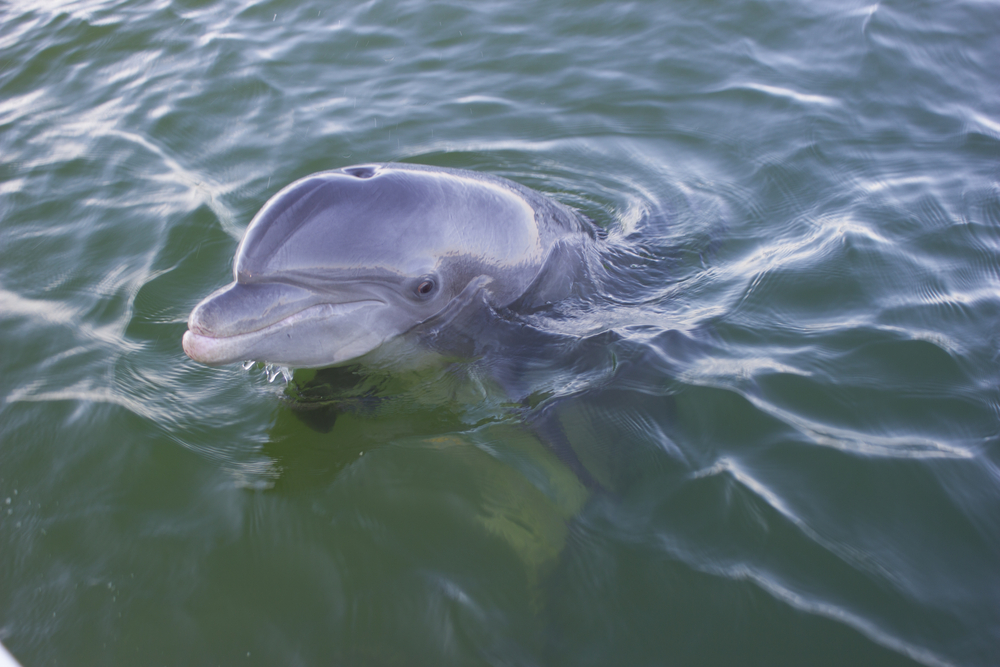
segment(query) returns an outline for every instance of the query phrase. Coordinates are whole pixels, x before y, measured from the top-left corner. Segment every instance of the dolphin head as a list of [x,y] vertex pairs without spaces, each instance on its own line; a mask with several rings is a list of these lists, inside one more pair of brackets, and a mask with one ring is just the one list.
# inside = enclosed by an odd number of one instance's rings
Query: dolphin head
[[359,357],[422,324],[443,319],[477,301],[501,308],[521,296],[539,273],[557,236],[550,211],[561,208],[520,186],[498,178],[462,171],[407,165],[363,165],[314,174],[289,185],[271,198],[252,220],[235,254],[233,282],[209,295],[190,314],[182,348],[193,359],[213,366],[248,359],[299,368],[332,366]]

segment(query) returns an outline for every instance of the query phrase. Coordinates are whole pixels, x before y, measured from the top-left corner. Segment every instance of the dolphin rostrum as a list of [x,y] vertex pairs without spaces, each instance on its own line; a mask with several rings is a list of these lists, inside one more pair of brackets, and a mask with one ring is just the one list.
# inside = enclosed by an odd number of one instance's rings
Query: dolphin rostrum
[[194,360],[213,365],[249,360],[296,368],[321,368],[357,359],[393,339],[436,337],[451,325],[469,321],[468,314],[477,309],[536,308],[568,296],[589,265],[596,227],[568,208],[528,188],[505,179],[469,171],[408,164],[370,164],[317,173],[294,182],[273,196],[251,221],[234,257],[234,282],[212,293],[193,309],[183,339],[184,352]]

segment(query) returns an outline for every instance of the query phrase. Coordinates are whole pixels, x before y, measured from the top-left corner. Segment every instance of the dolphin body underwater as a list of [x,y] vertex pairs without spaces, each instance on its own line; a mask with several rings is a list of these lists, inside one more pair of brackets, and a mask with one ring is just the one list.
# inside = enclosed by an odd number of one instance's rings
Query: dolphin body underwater
[[[540,577],[554,566],[567,540],[568,525],[594,491],[613,490],[617,458],[593,449],[586,395],[574,388],[570,394],[583,400],[546,400],[553,392],[542,387],[564,360],[576,370],[595,360],[600,368],[608,368],[608,336],[601,334],[567,344],[566,335],[549,331],[545,324],[565,316],[559,309],[589,304],[603,283],[604,232],[581,215],[531,189],[502,178],[469,171],[405,164],[370,164],[317,173],[294,182],[273,196],[251,221],[234,257],[234,281],[205,298],[191,312],[182,348],[193,360],[214,366],[245,360],[316,371],[315,377],[293,391],[291,413],[312,430],[310,435],[288,426],[288,412],[279,413],[274,441],[281,444],[291,431],[299,444],[330,432],[342,411],[354,412],[367,396],[328,399],[346,374],[352,383],[367,373],[419,369],[443,359],[446,367],[457,361],[458,375],[428,374],[432,381],[472,374],[473,385],[499,388],[501,410],[516,410],[516,420],[473,417],[473,429],[411,436],[427,448],[447,448],[464,478],[473,479],[483,499],[479,525],[508,542],[525,565],[533,597]],[[530,460],[531,473],[525,475],[490,453],[498,440],[516,460]],[[320,389],[319,407],[298,402],[314,386]],[[281,458],[300,456],[303,449],[292,446]],[[494,410],[491,398],[471,409]],[[432,406],[438,388],[428,391]],[[447,380],[438,386],[449,396]],[[324,373],[335,382],[319,381]],[[477,390],[470,400],[483,400]]]
[[597,255],[599,228],[568,208],[524,186],[499,177],[470,171],[405,164],[368,164],[312,174],[293,183],[273,196],[251,221],[234,257],[234,281],[205,298],[191,312],[182,345],[189,358],[210,365],[255,361],[293,368],[323,368],[356,360],[391,342],[403,340],[445,355],[474,356],[498,345],[488,324],[498,312],[527,313],[557,303],[589,283]]

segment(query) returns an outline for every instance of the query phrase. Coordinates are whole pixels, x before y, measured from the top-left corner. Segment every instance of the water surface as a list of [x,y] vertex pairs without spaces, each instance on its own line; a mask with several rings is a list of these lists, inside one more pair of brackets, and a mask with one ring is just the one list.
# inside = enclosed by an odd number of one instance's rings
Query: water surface
[[[991,2],[490,2],[78,2],[0,8],[0,639],[26,666],[63,664],[640,665],[986,665],[1000,662],[1000,291],[1000,8]],[[591,296],[530,320],[533,333],[508,351],[524,371],[528,407],[511,403],[474,361],[361,378],[325,434],[296,417],[280,379],[270,384],[260,369],[201,367],[179,348],[188,312],[203,296],[229,281],[234,247],[254,212],[285,184],[319,169],[394,160],[479,170],[517,180],[572,207],[607,231],[606,280]],[[593,481],[583,480],[527,422],[556,423]]]

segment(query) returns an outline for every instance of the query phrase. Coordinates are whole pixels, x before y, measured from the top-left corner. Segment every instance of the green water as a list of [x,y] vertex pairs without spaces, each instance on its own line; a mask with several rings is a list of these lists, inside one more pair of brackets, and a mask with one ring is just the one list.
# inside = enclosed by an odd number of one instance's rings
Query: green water
[[[87,2],[0,5],[0,640],[25,665],[1000,665],[1000,6],[992,2],[386,2],[324,3]],[[395,160],[478,170],[514,179],[573,207],[606,229],[606,282],[592,300],[530,322],[539,333],[508,352],[526,369],[527,405],[512,405],[475,361],[366,378],[323,433],[296,416],[280,379],[271,384],[259,369],[201,367],[185,357],[179,342],[192,306],[231,278],[231,259],[244,227],[271,194],[305,174],[352,164]],[[555,424],[592,480],[583,480],[537,428]]]

